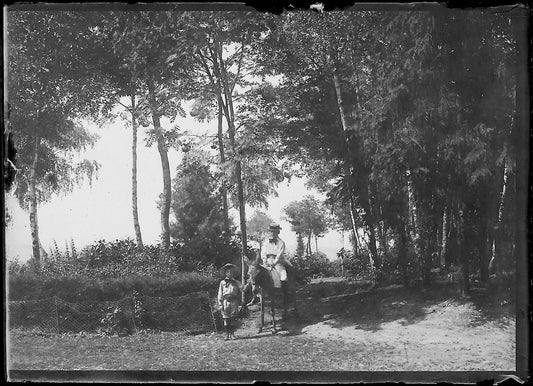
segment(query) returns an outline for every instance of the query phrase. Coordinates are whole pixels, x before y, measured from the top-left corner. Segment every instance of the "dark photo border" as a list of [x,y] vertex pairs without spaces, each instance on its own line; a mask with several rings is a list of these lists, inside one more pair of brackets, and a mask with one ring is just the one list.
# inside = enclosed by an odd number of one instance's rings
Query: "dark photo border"
[[[91,382],[114,383],[134,382],[241,383],[266,382],[277,383],[382,383],[388,382],[423,383],[476,383],[491,384],[513,379],[520,383],[530,380],[531,342],[530,334],[531,312],[529,300],[531,292],[531,268],[530,247],[533,240],[531,198],[531,173],[528,147],[531,138],[530,123],[531,112],[530,107],[531,69],[530,42],[530,9],[526,5],[511,1],[451,1],[443,3],[389,2],[356,3],[361,9],[410,9],[430,10],[438,7],[463,8],[497,6],[500,12],[515,12],[519,21],[516,26],[519,38],[519,77],[522,81],[517,82],[517,107],[520,130],[513,134],[516,143],[525,145],[517,147],[517,194],[516,209],[517,241],[517,255],[522,257],[517,261],[516,274],[517,285],[516,300],[516,372],[483,371],[357,372],[318,371],[314,372],[284,371],[255,372],[245,371],[105,371],[66,371],[8,370],[7,361],[8,348],[4,340],[4,375],[9,381],[52,382]],[[152,2],[148,3],[130,2],[116,2],[112,3],[92,2],[73,3],[7,2],[4,8],[4,38],[5,34],[5,21],[7,10],[40,9],[100,9],[129,9],[230,10],[254,10],[276,13],[296,8],[309,9],[309,5],[321,1],[286,1],[276,0],[264,2],[257,1],[233,2]],[[324,11],[351,6],[354,1],[340,0],[336,2],[322,1],[325,5]],[[6,331],[6,306],[4,302],[4,331]],[[4,276],[7,267],[4,259]],[[6,300],[6,289],[4,285],[4,299]]]

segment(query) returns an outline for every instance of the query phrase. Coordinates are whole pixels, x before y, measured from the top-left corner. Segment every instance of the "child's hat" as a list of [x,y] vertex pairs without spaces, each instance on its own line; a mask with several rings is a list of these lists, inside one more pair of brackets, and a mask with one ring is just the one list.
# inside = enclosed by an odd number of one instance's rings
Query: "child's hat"
[[231,263],[226,263],[223,267],[222,265],[221,271],[224,272],[229,269],[231,269],[235,271],[238,271],[238,267]]
[[277,231],[281,230],[281,226],[279,224],[275,223],[271,223],[269,226],[269,230],[279,230]]

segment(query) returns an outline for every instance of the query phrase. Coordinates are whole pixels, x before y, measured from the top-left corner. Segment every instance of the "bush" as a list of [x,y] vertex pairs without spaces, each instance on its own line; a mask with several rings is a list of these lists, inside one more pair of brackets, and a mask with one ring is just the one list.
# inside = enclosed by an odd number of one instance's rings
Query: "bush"
[[100,326],[97,330],[98,334],[108,336],[116,335],[123,336],[130,335],[133,333],[133,329],[130,323],[130,319],[126,312],[119,307],[115,307],[114,309],[109,311],[105,315],[100,321]]
[[325,254],[319,252],[319,255],[315,254],[302,256],[297,256],[297,255],[290,259],[291,262],[301,275],[307,280],[315,278],[323,277],[327,277],[334,276],[335,273],[334,266],[331,261],[327,258]]
[[228,262],[236,263],[240,254],[240,241],[235,236],[227,240],[222,236],[214,238],[208,238],[200,235],[184,243],[173,243],[169,251],[169,255],[180,262],[180,265],[183,270],[192,270],[196,271],[215,266],[219,267]]
[[[187,267],[182,258],[176,250],[174,245],[168,252],[162,251],[159,245],[145,245],[140,247],[131,239],[108,242],[101,240],[83,249],[80,254],[80,258],[76,261],[71,263],[69,272],[60,272],[66,274],[79,274],[88,275],[93,278],[120,277],[126,275],[136,275],[167,276],[179,271],[190,271],[192,267]],[[50,269],[50,273],[54,274],[57,270]],[[61,266],[56,263],[55,266]]]
[[[335,274],[339,276],[343,275],[356,280],[373,280],[373,275],[372,268],[369,263],[368,255],[363,252],[356,254],[351,251],[348,251],[343,248],[337,254],[339,260],[335,261],[334,265],[335,269]],[[341,259],[342,261],[342,269],[341,266]]]
[[[107,278],[118,278],[126,276],[141,276],[162,277],[171,276],[178,272],[199,272],[208,276],[216,273],[216,266],[220,266],[226,262],[235,260],[235,256],[239,256],[239,248],[233,241],[216,246],[210,245],[184,245],[177,243],[173,243],[168,252],[162,251],[158,245],[146,245],[140,248],[130,239],[108,242],[101,240],[84,248],[80,253],[69,253],[68,248],[64,253],[57,249],[48,256],[42,259],[39,275],[46,277],[82,277],[97,280]],[[36,272],[30,261],[24,264],[12,260],[8,265],[8,269],[11,274]]]
[[194,292],[207,291],[213,294],[216,289],[217,281],[215,277],[193,272],[185,272],[163,277],[135,276],[128,276],[117,278],[90,279],[81,276],[65,277],[49,277],[28,273],[17,273],[9,275],[9,288],[8,297],[9,301],[18,300],[42,299],[55,296],[69,302],[118,300],[128,296],[132,296],[134,290],[143,295],[157,297],[175,297]]
[[[219,247],[173,243],[168,252],[164,252],[158,245],[146,245],[139,248],[132,239],[109,241],[101,240],[82,249],[79,253],[75,252],[75,247],[72,242],[72,251],[60,251],[57,247],[47,256],[43,257],[39,271],[32,265],[31,260],[23,264],[17,261],[8,261],[9,283],[9,300],[40,299],[53,296],[57,296],[67,301],[95,300],[95,301],[119,299],[126,296],[131,296],[132,291],[136,290],[143,295],[159,297],[172,297],[203,290],[212,290],[216,287],[217,267],[228,261],[235,262],[235,257],[239,255],[236,239],[229,242],[218,240]],[[212,262],[218,262],[216,267]]]
[[[369,251],[359,251],[358,254],[342,249],[336,254],[339,258],[335,263],[335,273],[340,276],[341,275],[357,280],[370,280],[379,282],[380,285],[399,284],[404,284],[405,282],[400,264],[393,256],[397,256],[397,251],[392,248],[389,257],[382,256],[381,266],[374,271],[370,264]],[[406,271],[409,285],[413,285],[422,274],[422,268],[420,263],[418,263],[413,250],[409,249],[407,253]],[[341,259],[343,266],[341,270]]]

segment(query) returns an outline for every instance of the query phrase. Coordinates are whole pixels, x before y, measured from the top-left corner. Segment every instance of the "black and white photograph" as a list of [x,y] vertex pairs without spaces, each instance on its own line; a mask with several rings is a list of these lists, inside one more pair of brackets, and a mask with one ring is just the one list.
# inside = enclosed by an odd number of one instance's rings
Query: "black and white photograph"
[[6,378],[13,381],[112,381],[305,382],[405,381],[433,373],[433,381],[447,382],[516,379],[526,380],[528,359],[527,292],[529,138],[528,7],[452,8],[437,4],[361,4],[342,9],[318,3],[271,13],[238,3],[199,6],[164,3],[49,6],[32,4],[4,7],[4,128],[3,149]]

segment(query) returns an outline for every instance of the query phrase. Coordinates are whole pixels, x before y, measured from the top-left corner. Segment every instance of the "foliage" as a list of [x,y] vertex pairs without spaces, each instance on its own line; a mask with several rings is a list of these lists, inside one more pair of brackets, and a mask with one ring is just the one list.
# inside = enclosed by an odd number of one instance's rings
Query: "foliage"
[[294,201],[286,205],[283,210],[292,226],[292,230],[296,232],[297,235],[304,235],[308,237],[307,248],[306,252],[311,253],[311,236],[320,237],[328,230],[328,220],[324,207],[313,196],[307,195],[302,201]]
[[302,277],[308,281],[314,278],[326,277],[335,276],[334,267],[331,261],[322,252],[317,254],[310,254],[302,256],[294,255],[290,260],[293,265]]
[[[148,118],[154,114],[158,117],[167,116],[172,121],[179,115],[184,116],[185,114],[180,102],[191,90],[187,63],[187,47],[183,39],[173,33],[186,22],[186,15],[173,15],[168,12],[112,12],[98,25],[94,34],[101,50],[108,50],[110,55],[109,61],[102,66],[120,96],[139,96],[139,102],[134,112],[143,126],[148,126]],[[148,130],[148,146],[163,138],[167,147],[179,144],[179,137],[174,125],[167,128],[155,127]]]
[[182,163],[178,166],[176,176],[173,182],[172,202],[171,207],[176,220],[172,225],[173,229],[172,236],[181,242],[186,243],[197,237],[214,238],[223,231],[223,220],[221,210],[220,198],[215,189],[215,180],[210,170],[210,161],[208,153],[193,148],[184,154]]
[[210,160],[208,154],[193,148],[184,156],[182,164],[178,168],[174,184],[172,199],[172,210],[176,221],[172,223],[172,230],[173,236],[176,240],[170,251],[171,254],[178,255],[189,265],[205,264],[212,264],[219,266],[229,261],[235,262],[237,256],[239,256],[237,240],[224,230],[224,214],[222,208],[221,198],[216,189],[216,182],[210,170]]
[[105,314],[105,315],[100,321],[101,326],[97,330],[98,334],[107,336],[120,335],[118,336],[130,335],[132,332],[129,323],[125,322],[128,320],[126,314],[118,305],[109,312]]
[[[381,126],[384,134],[379,156],[380,161],[390,157],[391,151],[397,151],[394,161],[405,170],[382,170],[383,162],[376,163],[376,173],[379,179],[394,182],[385,188],[393,197],[398,183],[389,174],[404,175],[408,169],[408,180],[403,185],[411,184],[418,224],[411,224],[418,260],[422,261],[424,280],[428,282],[432,263],[431,256],[438,253],[433,229],[439,229],[439,218],[434,217],[438,208],[452,207],[457,220],[455,226],[461,228],[457,242],[460,247],[458,253],[466,271],[470,265],[486,272],[487,257],[493,232],[484,232],[494,221],[494,213],[502,187],[497,155],[504,153],[515,107],[513,93],[515,81],[504,68],[510,68],[509,45],[512,41],[511,20],[479,11],[452,17],[448,14],[436,14],[426,17],[416,13],[400,14],[391,21],[388,28],[399,28],[410,32],[404,36],[390,34],[384,42],[391,50],[382,55],[381,82],[389,88],[397,89],[396,93],[387,92],[377,98],[382,108],[383,120]],[[468,242],[476,232],[480,238],[477,247]],[[480,249],[479,258],[471,259]],[[395,137],[387,136],[385,132],[394,133]],[[468,39],[460,38],[466,32]],[[494,114],[496,104],[499,112]],[[476,55],[466,54],[475,51]]]
[[43,276],[23,271],[16,273],[10,273],[8,278],[9,284],[9,300],[23,300],[42,299],[55,296],[69,302],[118,300],[127,297],[131,297],[134,290],[143,295],[157,297],[178,297],[185,294],[201,291],[209,291],[213,293],[216,289],[217,281],[215,277],[195,272],[176,272],[163,276],[149,276],[137,274],[127,274],[116,277],[97,277],[94,272],[86,271],[87,275],[93,273],[93,277],[89,277],[83,274],[64,276],[55,275]]
[[[146,130],[146,146],[156,145],[161,159],[163,186],[163,190],[159,204],[162,230],[161,237],[163,250],[170,248],[170,226],[169,222],[171,199],[171,174],[168,156],[168,148],[182,146],[180,128],[173,122],[177,116],[186,116],[181,103],[191,92],[190,62],[192,46],[185,41],[185,34],[176,33],[187,24],[187,17],[185,13],[174,14],[163,11],[142,11],[138,12],[112,12],[97,31],[96,35],[102,50],[111,54],[107,64],[103,66],[119,95],[128,95],[131,99],[131,105],[127,107],[143,126],[148,126],[148,116],[154,125]],[[171,125],[162,126],[161,117],[169,118]],[[135,108],[133,101],[137,95],[139,102]]]
[[[368,259],[364,251],[358,254],[342,249],[337,254],[338,260],[335,260],[334,265],[335,274],[338,276],[345,275],[343,276],[357,280],[374,280],[374,274],[372,268],[368,263]],[[342,263],[342,269],[340,268]]]
[[233,234],[228,239],[223,234],[219,234],[216,238],[208,238],[204,236],[197,237],[187,243],[182,245],[177,243],[173,243],[170,250],[171,254],[179,256],[185,267],[191,270],[196,270],[200,272],[207,272],[211,273],[215,271],[215,267],[219,267],[228,262],[238,265],[240,265],[240,251],[239,247],[240,239]]
[[301,233],[299,233],[297,234],[297,238],[296,255],[300,257],[301,257],[304,255],[305,251],[305,247]]
[[146,312],[145,307],[144,309],[143,304],[140,300],[140,294],[135,290],[132,291],[133,307],[133,318],[135,322],[136,327],[141,330],[145,328],[144,327],[142,321]]
[[89,133],[78,120],[83,117],[98,118],[108,114],[112,106],[107,85],[101,80],[97,71],[88,71],[89,59],[94,57],[94,48],[90,44],[86,28],[88,22],[77,13],[36,11],[38,12],[9,12],[9,107],[8,124],[13,131],[17,149],[18,165],[17,183],[15,194],[24,209],[28,207],[28,193],[32,164],[35,169],[34,180],[38,181],[37,202],[46,202],[54,194],[71,191],[75,183],[83,182],[84,175],[91,181],[99,167],[94,161],[76,159],[75,153],[95,144],[97,137]]
[[253,240],[261,244],[267,233],[269,228],[269,225],[273,222],[272,218],[262,211],[256,210],[252,215],[247,222],[247,228],[248,236]]
[[318,236],[322,236],[326,232],[328,224],[321,204],[313,196],[307,195],[302,201],[294,201],[285,206],[283,210],[287,216],[292,225],[292,230],[298,233],[311,234]]
[[[178,172],[174,201],[176,246],[153,260],[151,250],[137,250],[123,259],[105,245],[101,256],[83,260],[83,254],[72,247],[67,256],[53,251],[53,271],[69,270],[74,261],[84,261],[90,269],[110,269],[111,275],[119,275],[131,257],[155,272],[195,266],[235,259],[238,255],[233,242],[221,238],[220,202],[216,191],[220,186],[240,209],[243,250],[246,246],[245,204],[264,207],[280,181],[293,175],[306,175],[309,185],[327,196],[325,206],[308,197],[284,208],[300,240],[306,235],[309,254],[312,235],[319,236],[332,226],[342,230],[364,229],[367,251],[358,244],[353,256],[345,256],[349,274],[367,276],[368,262],[378,280],[430,281],[432,267],[438,264],[461,263],[467,286],[470,270],[488,280],[488,260],[497,258],[500,273],[514,264],[518,230],[515,219],[522,211],[513,204],[517,199],[520,114],[517,108],[521,9],[499,14],[479,9],[465,12],[376,12],[351,10],[319,13],[285,13],[279,17],[235,12],[180,13],[164,12],[115,13],[101,21],[92,14],[86,20],[72,13],[10,13],[10,114],[9,123],[18,133],[23,175],[16,194],[23,201],[29,195],[41,202],[57,192],[72,189],[74,173],[91,178],[97,165],[84,161],[77,170],[71,154],[95,142],[74,118],[102,115],[121,96],[135,94],[139,96],[138,118],[145,127],[150,114],[155,127],[149,130],[150,143],[157,142],[165,173],[165,199],[161,217],[169,216],[170,168],[164,160],[168,146],[182,145],[179,127],[161,128],[159,118],[184,114],[179,101],[193,97],[192,115],[200,120],[212,119],[219,110],[218,162],[214,164],[194,150]],[[31,195],[30,171],[39,188]],[[93,72],[86,70],[91,58],[99,70]],[[125,271],[138,272],[134,262]],[[389,249],[390,240],[398,241]]]
[[[40,276],[45,277],[84,277],[91,279],[119,278],[123,276],[136,276],[167,277],[179,272],[185,272],[194,271],[209,275],[213,274],[216,270],[211,261],[223,260],[230,260],[234,253],[231,245],[214,250],[195,245],[181,245],[174,243],[168,252],[162,252],[158,245],[145,245],[140,247],[132,239],[109,241],[100,240],[82,249],[77,258],[67,257],[67,251],[60,251],[56,246],[56,251],[43,260]],[[29,274],[31,270],[31,263],[20,264],[17,260],[8,265],[8,272],[15,274]],[[201,259],[197,253],[204,253]]]
[[[262,177],[254,174],[254,169],[245,163],[238,139],[239,135],[237,131],[240,127],[238,108],[238,99],[241,88],[248,88],[250,71],[254,66],[252,59],[255,48],[255,43],[266,29],[259,15],[248,12],[244,13],[230,12],[207,12],[191,14],[190,33],[194,53],[195,69],[202,85],[200,94],[209,105],[214,99],[218,108],[219,125],[218,144],[220,155],[220,167],[225,206],[228,192],[239,209],[241,240],[243,253],[247,252],[247,242],[245,206],[246,201],[252,205],[265,203],[265,187],[267,195],[271,190]],[[225,144],[225,137],[222,132],[222,121],[223,117],[227,126],[227,144]],[[260,184],[253,185],[253,180],[259,180]],[[247,185],[244,181],[245,177],[251,181]]]
[[8,60],[8,78],[7,133],[12,133],[17,151],[18,172],[14,193],[22,208],[29,211],[33,258],[35,269],[40,269],[40,249],[38,219],[38,205],[51,199],[55,194],[71,192],[76,185],[95,178],[99,166],[98,162],[80,158],[78,153],[95,144],[97,137],[89,132],[81,123],[81,118],[100,119],[109,115],[114,102],[105,79],[101,77],[97,66],[93,70],[90,60],[96,57],[94,47],[91,43],[89,28],[91,16],[62,11],[52,12],[42,11],[8,12],[9,22],[8,34],[10,45]]
[[[416,258],[411,266],[402,268],[429,284],[430,270],[439,252],[438,233],[442,226],[440,214],[447,208],[453,211],[455,240],[462,263],[485,271],[492,244],[499,195],[502,191],[502,170],[510,176],[514,163],[508,152],[509,136],[514,127],[514,91],[515,85],[513,45],[517,36],[511,26],[518,23],[518,13],[505,15],[476,11],[460,14],[449,12],[391,12],[386,14],[356,12],[288,13],[275,20],[275,27],[266,38],[260,63],[265,70],[281,77],[279,84],[264,92],[256,129],[277,140],[279,152],[301,163],[313,186],[326,194],[337,224],[342,229],[363,226],[369,237],[368,244],[376,276],[390,269],[386,249],[378,250],[377,243],[387,246],[387,238],[407,232],[407,244],[414,247]],[[477,232],[479,242],[469,242]],[[514,194],[513,187],[506,194]]]

